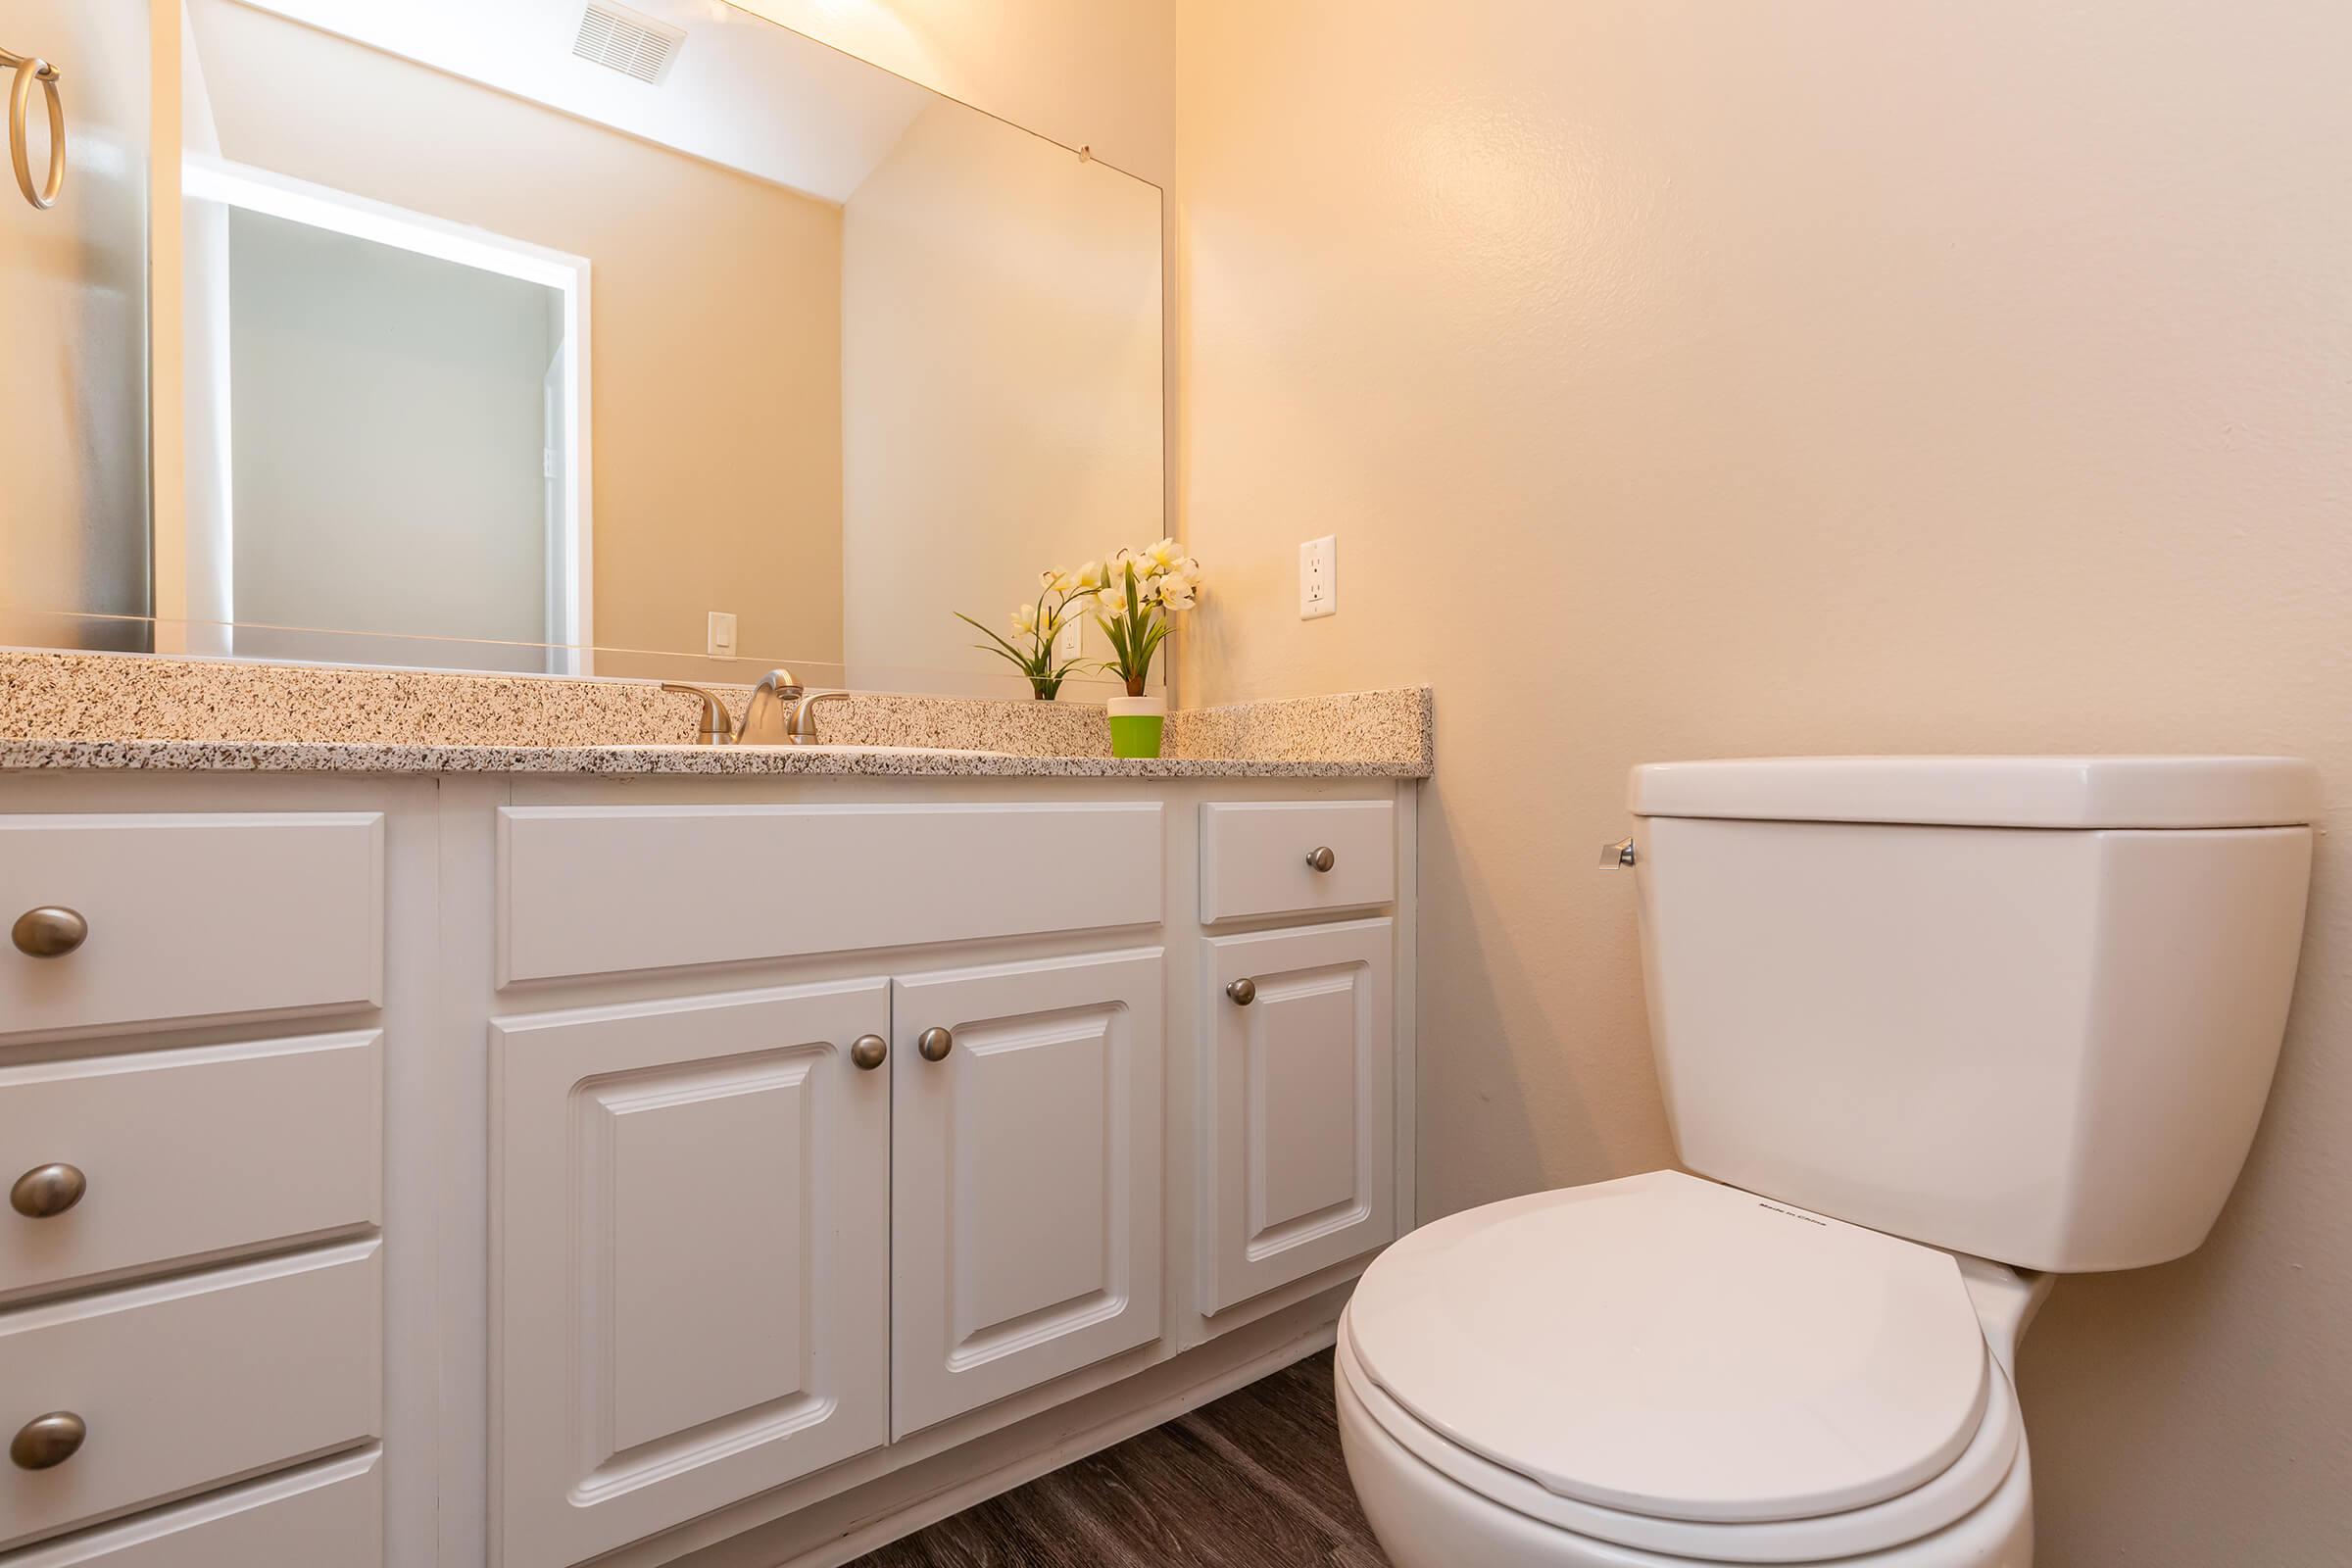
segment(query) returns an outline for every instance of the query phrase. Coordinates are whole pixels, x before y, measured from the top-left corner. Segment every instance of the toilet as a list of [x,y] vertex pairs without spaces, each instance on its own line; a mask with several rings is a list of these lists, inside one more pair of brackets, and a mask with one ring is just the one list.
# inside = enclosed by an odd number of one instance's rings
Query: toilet
[[[1649,1568],[1837,1563],[1841,1568],[2028,1568],[2034,1551],[2028,1441],[2014,1385],[2017,1346],[2058,1274],[2152,1266],[2199,1247],[2234,1184],[2261,1114],[2284,1028],[2302,928],[2320,781],[2309,763],[2282,758],[1794,758],[1637,767],[1629,804],[1642,829],[1605,858],[1633,868],[1653,1049],[1682,1169],[1512,1199],[1437,1220],[1396,1242],[1366,1271],[1341,1323],[1335,1376],[1346,1460],[1368,1519],[1397,1568]],[[1442,1072],[1443,1037],[1423,1043]]]

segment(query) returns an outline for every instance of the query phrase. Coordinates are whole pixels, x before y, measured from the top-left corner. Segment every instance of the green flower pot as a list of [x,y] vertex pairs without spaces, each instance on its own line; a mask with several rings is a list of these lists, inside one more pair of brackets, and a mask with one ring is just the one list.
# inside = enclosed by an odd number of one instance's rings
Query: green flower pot
[[1119,697],[1110,699],[1106,704],[1113,756],[1117,758],[1152,759],[1161,755],[1166,710],[1165,699],[1158,697]]

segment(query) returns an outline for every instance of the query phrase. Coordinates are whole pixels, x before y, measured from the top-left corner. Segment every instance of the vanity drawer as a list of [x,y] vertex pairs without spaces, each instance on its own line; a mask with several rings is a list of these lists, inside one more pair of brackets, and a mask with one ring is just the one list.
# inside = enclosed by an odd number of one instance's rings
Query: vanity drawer
[[87,1427],[81,1448],[49,1469],[0,1468],[0,1546],[254,1470],[309,1457],[381,1434],[381,1242],[370,1240],[0,1314],[0,1433],[13,1439],[25,1423],[50,1412],[70,1412]]
[[1201,918],[1204,923],[1250,916],[1317,912],[1386,904],[1396,896],[1394,806],[1389,800],[1341,802],[1210,804],[1201,807]]
[[[11,1207],[0,1209],[0,1295],[245,1245],[380,1221],[382,1036],[377,1031],[0,1066],[0,1182],[13,1183]],[[45,1211],[77,1190],[82,1194],[60,1212]]]
[[[382,958],[382,819],[379,813],[275,813],[258,814],[117,815],[24,814],[0,817],[0,921],[12,923],[13,944],[0,948],[0,1037],[130,1026],[179,1019],[375,1005],[380,1002]],[[50,923],[50,936],[64,951],[39,957],[25,951],[42,940],[24,917],[44,907],[72,911]]]
[[1159,803],[919,806],[505,808],[501,813],[501,983],[1142,924],[1161,920],[1163,843]]
[[37,1545],[5,1558],[6,1568],[269,1568],[272,1565],[312,1565],[316,1568],[378,1568],[382,1561],[382,1452],[374,1448],[340,1456]]

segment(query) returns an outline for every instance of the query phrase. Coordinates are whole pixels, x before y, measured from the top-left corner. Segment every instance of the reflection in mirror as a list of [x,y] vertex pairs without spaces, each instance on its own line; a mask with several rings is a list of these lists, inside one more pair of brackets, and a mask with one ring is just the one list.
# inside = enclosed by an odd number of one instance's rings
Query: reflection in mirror
[[187,495],[155,507],[153,594],[158,652],[737,680],[787,662],[810,682],[962,693],[1020,692],[954,612],[995,622],[1036,589],[1037,573],[1159,536],[1162,518],[1160,196],[1155,187],[715,0],[186,0],[183,61],[185,391],[159,388],[159,416],[185,417]]

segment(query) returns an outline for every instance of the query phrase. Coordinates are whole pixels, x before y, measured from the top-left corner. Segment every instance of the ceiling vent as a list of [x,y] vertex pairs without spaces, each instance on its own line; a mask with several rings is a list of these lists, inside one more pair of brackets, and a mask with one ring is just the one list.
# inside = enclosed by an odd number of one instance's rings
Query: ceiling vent
[[589,0],[572,50],[575,56],[648,83],[658,83],[686,37],[684,29],[606,0]]

